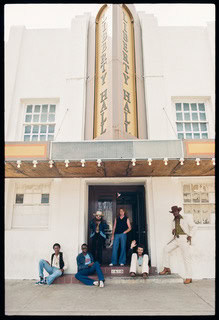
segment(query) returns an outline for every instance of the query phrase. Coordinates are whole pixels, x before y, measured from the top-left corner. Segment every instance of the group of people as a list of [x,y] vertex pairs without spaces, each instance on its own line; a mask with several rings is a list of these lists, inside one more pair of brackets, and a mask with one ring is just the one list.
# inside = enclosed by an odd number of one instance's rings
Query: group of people
[[[90,224],[91,231],[90,235],[91,241],[91,252],[88,251],[88,246],[85,242],[81,247],[82,252],[76,258],[78,270],[74,277],[86,285],[91,285],[104,287],[104,276],[101,269],[102,259],[102,252],[106,235],[107,224],[103,219],[103,212],[97,211],[94,218]],[[170,265],[170,253],[179,246],[181,250],[184,261],[186,278],[183,284],[188,284],[192,282],[191,258],[190,247],[192,238],[196,230],[196,226],[191,218],[186,215],[180,214],[181,208],[177,206],[172,206],[170,211],[174,217],[172,224],[172,229],[173,239],[165,246],[163,259],[164,269],[158,274],[163,275],[171,274]],[[120,266],[126,265],[126,248],[127,234],[131,229],[130,221],[124,209],[120,209],[119,215],[115,220],[113,226],[111,242],[112,247],[112,256],[110,266],[117,265],[118,260]],[[54,252],[51,257],[51,263],[45,260],[41,259],[39,263],[39,281],[35,284],[44,285],[49,285],[57,278],[62,275],[67,268],[67,263],[64,259],[64,254],[60,250],[60,244],[56,243],[53,246]],[[130,276],[134,277],[139,273],[145,280],[149,275],[149,261],[148,254],[144,253],[145,249],[144,245],[140,244],[137,245],[136,240],[132,240],[128,253],[128,258],[130,258]],[[87,276],[97,273],[98,281],[92,279]],[[43,272],[44,268],[50,276],[44,277]],[[118,253],[119,243],[121,248],[119,258]]]

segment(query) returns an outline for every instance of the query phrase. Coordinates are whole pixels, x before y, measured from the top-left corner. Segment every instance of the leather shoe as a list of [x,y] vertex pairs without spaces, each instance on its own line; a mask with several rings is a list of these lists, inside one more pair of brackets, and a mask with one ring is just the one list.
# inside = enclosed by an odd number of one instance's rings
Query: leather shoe
[[184,284],[187,284],[192,283],[192,279],[187,278],[184,282]]
[[144,271],[143,275],[142,275],[144,279],[147,279],[148,278],[148,274],[145,272]]
[[133,272],[131,272],[130,275],[131,277],[135,277],[137,275]]
[[171,272],[170,268],[167,268],[165,266],[162,272],[159,272],[159,275],[166,275],[171,274]]

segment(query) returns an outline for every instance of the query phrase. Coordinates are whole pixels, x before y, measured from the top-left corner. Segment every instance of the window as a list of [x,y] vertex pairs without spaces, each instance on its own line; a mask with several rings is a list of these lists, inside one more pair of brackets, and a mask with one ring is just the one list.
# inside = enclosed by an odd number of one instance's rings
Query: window
[[24,194],[16,194],[16,198],[15,202],[18,203],[23,203]]
[[24,131],[24,141],[41,141],[54,140],[55,126],[55,120],[56,104],[27,104],[25,107]]
[[50,184],[31,184],[16,184],[16,189],[15,202],[13,208],[12,228],[48,228],[49,210],[49,198]]
[[206,107],[204,103],[175,103],[176,115],[176,123],[177,133],[178,139],[208,139],[208,130],[206,114]]
[[191,214],[193,215],[194,222],[197,224],[210,224],[214,223],[215,205],[215,191],[213,183],[197,183],[193,184],[183,184],[183,199],[184,213]]

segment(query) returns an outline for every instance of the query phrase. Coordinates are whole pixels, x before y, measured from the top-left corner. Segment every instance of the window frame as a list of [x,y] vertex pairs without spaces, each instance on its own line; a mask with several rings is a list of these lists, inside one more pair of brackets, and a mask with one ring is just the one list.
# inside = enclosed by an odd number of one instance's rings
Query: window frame
[[[23,99],[21,100],[22,106],[22,118],[21,141],[26,142],[40,142],[55,141],[55,139],[57,131],[57,123],[58,123],[57,119],[59,104],[59,99],[55,98],[49,99],[50,98],[46,98],[44,99]],[[55,121],[51,122],[40,122],[42,121],[36,122],[32,122],[34,121],[29,122],[25,122],[26,115],[27,115],[26,111],[27,105],[33,105],[33,109],[35,105],[45,105],[43,104],[52,105],[50,104],[55,104],[56,106],[55,113]],[[39,126],[44,125],[48,126],[50,125],[54,125],[54,133],[50,133],[53,135],[53,140],[48,140],[48,137],[49,133],[46,133],[46,140],[24,140],[25,130],[25,126],[27,126],[28,125],[32,126],[36,125]],[[42,106],[39,114],[40,116],[42,113]],[[31,132],[30,136],[34,135]],[[40,133],[37,133],[38,136],[40,136]],[[33,112],[30,114],[33,115]]]
[[[181,185],[181,196],[182,202],[181,202],[183,210],[183,212],[185,215],[189,214],[184,212],[184,204],[188,204],[189,203],[184,203],[184,193],[183,186],[187,184],[213,184],[214,186],[215,193],[216,193],[215,186],[215,180],[206,179],[206,180],[202,178],[192,179],[190,177],[188,178],[183,178],[179,180]],[[201,223],[200,224],[196,224],[193,218],[193,214],[190,214],[195,224],[198,228],[199,229],[215,229],[216,219],[216,200],[214,203],[215,211],[214,216],[215,214],[215,222],[213,223],[210,222],[209,224],[205,224]],[[199,205],[201,205],[202,204],[200,201]],[[191,201],[191,205],[193,204]],[[204,205],[204,202],[203,204]]]

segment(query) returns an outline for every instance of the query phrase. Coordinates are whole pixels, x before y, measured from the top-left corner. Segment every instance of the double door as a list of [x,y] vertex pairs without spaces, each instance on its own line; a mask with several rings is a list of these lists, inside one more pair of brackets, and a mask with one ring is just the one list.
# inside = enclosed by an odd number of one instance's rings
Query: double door
[[[104,215],[104,220],[107,222],[108,228],[106,231],[106,239],[103,251],[103,264],[108,264],[111,262],[112,248],[110,245],[111,241],[113,225],[115,219],[119,213],[120,208],[126,209],[128,217],[131,223],[132,229],[127,235],[127,252],[129,248],[131,241],[135,240],[145,246],[147,252],[147,230],[146,223],[145,200],[145,191],[144,186],[89,186],[89,209],[88,224],[94,218],[93,214],[98,210],[102,211]],[[91,245],[90,234],[90,229],[88,225],[88,242],[89,246]]]

